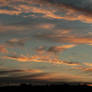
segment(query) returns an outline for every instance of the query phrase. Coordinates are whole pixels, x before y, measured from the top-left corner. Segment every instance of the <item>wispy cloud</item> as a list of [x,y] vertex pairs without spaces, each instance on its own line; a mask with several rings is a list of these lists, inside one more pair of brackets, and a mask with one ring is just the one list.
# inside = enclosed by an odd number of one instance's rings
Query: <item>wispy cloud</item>
[[13,39],[6,41],[5,45],[6,43],[6,45],[15,46],[24,46],[25,44],[29,39],[27,38],[13,38]]
[[[51,41],[65,43],[67,43],[78,44],[76,45],[81,44],[92,44],[92,37],[91,36],[87,36],[83,35],[85,36],[81,35],[77,35],[76,33],[72,33],[72,31],[66,32],[66,30],[60,30],[62,31],[57,31],[50,33],[45,34],[47,33],[44,34],[44,33],[36,35],[37,38],[43,38],[45,40]],[[64,33],[65,32],[67,33]]]
[[[8,1],[4,0],[6,1],[0,1],[1,2],[1,6],[5,6],[3,7],[7,6],[11,8],[13,10],[1,9],[0,12],[2,14],[16,15],[20,15],[24,13],[25,14],[29,13],[31,17],[32,13],[36,14],[39,13],[37,14],[42,14],[42,17],[50,18],[55,19],[62,19],[70,21],[75,21],[79,20],[79,21],[88,23],[92,23],[92,19],[91,16],[92,14],[90,8],[89,10],[84,7],[79,7],[75,5],[75,6],[70,4],[66,4],[65,2],[59,0],[55,1],[55,0],[50,1],[46,0],[37,0],[39,1],[35,0],[33,0],[27,1],[29,0],[24,1],[22,0],[18,0],[12,1],[14,0]],[[58,14],[56,14],[59,10],[62,14],[64,11],[64,16],[62,16]],[[47,9],[42,6],[44,6],[51,7]],[[34,4],[37,4],[41,6],[39,7],[38,7]],[[8,4],[5,3],[7,2]],[[26,4],[23,3],[25,2]],[[17,4],[18,3],[20,4]]]
[[[92,2],[89,0],[36,0],[0,0],[0,16],[1,20],[0,25],[0,59],[2,64],[0,64],[0,83],[5,82],[10,80],[16,82],[27,81],[31,80],[52,81],[60,81],[64,80],[65,82],[68,81],[88,81],[92,79],[91,77],[92,71],[92,64],[87,61],[88,62],[82,62],[81,58],[86,59],[85,55],[89,61],[91,50],[89,52],[89,49],[91,49],[92,41],[91,25],[92,21],[92,10],[91,6]],[[34,68],[35,67],[41,67],[42,70]],[[7,66],[8,68],[6,69],[2,68],[3,66]],[[81,52],[84,48],[85,51]],[[50,69],[46,69],[48,68],[48,65]],[[80,48],[83,46],[83,49]],[[23,67],[23,69],[19,68]],[[13,68],[15,69],[10,69]]]
[[21,12],[13,10],[7,10],[3,9],[1,10],[0,8],[0,14],[4,14],[13,15],[17,15],[21,14]]
[[76,46],[76,44],[69,44],[67,45],[55,46],[48,47],[42,46],[40,46],[40,47],[36,49],[36,52],[41,55],[43,54],[50,55],[48,54],[54,55],[55,58],[55,55],[60,53],[61,52],[65,52],[63,51],[71,48],[72,48]]
[[48,49],[49,52],[55,52],[56,53],[62,51],[66,49],[72,48],[76,46],[75,44],[71,44],[69,45],[57,46],[53,46]]
[[[55,64],[62,64],[72,66],[78,66],[81,64],[78,62],[64,61],[52,56],[49,55],[47,56],[42,55],[44,56],[39,55],[41,56],[37,55],[36,55],[34,56],[29,57],[25,56],[3,56],[2,59],[6,59],[13,60],[20,62],[26,62],[24,63],[31,62],[40,62],[44,63],[45,62]],[[53,57],[53,58],[52,59],[52,57]]]
[[0,52],[3,53],[8,53],[8,51],[4,45],[0,45]]
[[5,74],[18,73],[41,73],[42,71],[43,70],[35,69],[23,69],[25,70],[21,69],[18,69],[14,70],[0,70],[0,74]]

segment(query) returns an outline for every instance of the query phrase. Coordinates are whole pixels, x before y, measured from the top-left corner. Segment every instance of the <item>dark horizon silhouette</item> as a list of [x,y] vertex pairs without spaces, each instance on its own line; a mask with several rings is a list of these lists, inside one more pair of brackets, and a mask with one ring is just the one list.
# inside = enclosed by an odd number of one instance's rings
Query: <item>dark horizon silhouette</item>
[[33,91],[44,91],[42,90],[46,91],[50,90],[51,91],[58,90],[63,92],[66,91],[64,92],[69,91],[74,91],[74,92],[78,91],[76,92],[81,91],[87,90],[85,91],[92,90],[92,86],[88,86],[87,84],[80,84],[72,85],[74,84],[71,85],[67,83],[62,84],[58,84],[44,85],[35,85],[23,83],[22,84],[14,86],[6,86],[0,87],[0,90],[5,90],[10,91],[15,90],[19,90],[23,91],[21,90],[26,91],[28,90],[29,91],[35,90]]

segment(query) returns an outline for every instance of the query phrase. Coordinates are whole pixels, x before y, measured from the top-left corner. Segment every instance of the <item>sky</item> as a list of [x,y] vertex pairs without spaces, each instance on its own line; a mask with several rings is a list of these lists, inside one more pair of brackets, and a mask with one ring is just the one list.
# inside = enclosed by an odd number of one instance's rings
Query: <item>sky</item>
[[92,29],[92,0],[0,0],[0,85],[18,84],[25,83],[38,83],[42,85],[43,83],[68,82],[85,82],[92,83]]

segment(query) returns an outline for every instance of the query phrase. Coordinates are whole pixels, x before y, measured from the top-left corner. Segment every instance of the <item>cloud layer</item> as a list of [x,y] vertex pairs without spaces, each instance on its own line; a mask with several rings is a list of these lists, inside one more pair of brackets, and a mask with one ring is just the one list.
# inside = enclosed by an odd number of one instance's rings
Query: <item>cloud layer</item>
[[91,52],[92,44],[92,7],[91,9],[92,1],[90,0],[38,0],[0,0],[0,83],[5,83],[11,81],[14,83],[29,82],[29,80],[33,82],[33,81],[46,82],[56,82],[60,81],[69,82],[73,82],[80,81],[85,82],[90,82],[92,73],[92,62],[91,64],[92,56],[91,58],[92,50]]
[[[4,8],[0,10],[0,14],[16,15],[20,15],[24,13],[24,14],[28,14],[29,13],[28,17],[29,16],[35,16],[35,14],[41,14],[42,16],[43,17],[55,19],[62,19],[72,21],[77,21],[77,20],[82,22],[91,23],[92,23],[92,20],[91,15],[92,15],[91,11],[92,9],[90,8],[91,4],[90,3],[92,2],[88,1],[75,1],[76,0],[72,1],[72,0],[68,2],[69,1],[59,0],[49,0],[51,1],[47,0],[25,0],[27,1],[20,0],[12,1],[14,0],[9,1],[5,0],[4,1],[0,1],[1,3],[0,5],[3,7],[7,7],[11,9],[4,9]],[[59,13],[58,12],[64,13],[64,16],[62,16],[58,14],[55,13]],[[40,5],[40,7],[37,7],[36,4]],[[44,6],[49,7],[51,8],[44,8]],[[74,3],[76,2],[76,4]],[[86,8],[87,6],[87,10]]]

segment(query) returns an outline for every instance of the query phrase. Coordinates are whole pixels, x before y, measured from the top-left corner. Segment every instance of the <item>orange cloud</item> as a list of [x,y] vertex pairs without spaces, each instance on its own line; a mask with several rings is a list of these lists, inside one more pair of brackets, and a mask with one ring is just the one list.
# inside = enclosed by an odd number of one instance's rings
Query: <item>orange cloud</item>
[[[36,1],[37,0],[32,0],[31,3],[31,4],[34,3],[32,4],[36,3],[34,4],[39,4],[41,8],[40,7],[40,10],[35,8],[35,9],[32,11],[36,13],[40,13],[44,14],[45,17],[49,18],[58,19],[62,19],[72,21],[80,20],[79,21],[88,23],[92,23],[92,19],[91,15],[92,15],[91,11],[86,10],[82,8],[79,8],[72,6],[62,3],[58,4],[54,3],[51,3],[51,2],[47,0],[48,1],[44,0],[40,0]],[[42,9],[44,7],[42,6],[52,7],[52,10],[54,10],[54,12],[50,11],[52,12],[50,12],[46,10]],[[65,12],[65,15],[63,16],[55,14],[57,12]],[[44,12],[47,11],[46,13]]]
[[36,27],[42,29],[52,29],[56,26],[54,24],[46,23],[44,24],[39,24],[34,27]]
[[11,10],[7,10],[3,9],[1,10],[0,8],[0,14],[4,14],[13,15],[18,15],[22,13],[19,11]]
[[65,16],[60,16],[62,17],[58,16],[60,17],[56,17],[56,19],[61,19],[73,21],[79,20],[79,21],[88,23],[92,23],[92,16],[91,18],[92,14],[91,11],[81,8],[79,8],[69,5],[63,3],[55,4],[57,3],[52,3],[49,1],[47,1],[43,0],[45,1],[40,0],[40,4],[41,2],[44,6],[47,2],[47,5],[51,7],[55,7],[58,13],[59,12],[65,12]]
[[[54,10],[56,9],[49,10],[45,9],[42,8],[44,7],[39,8],[34,6],[20,5],[18,8],[19,10],[24,9],[24,12],[27,13],[33,12],[34,13],[39,13],[44,14],[43,17],[57,19],[62,19],[66,20],[73,21],[79,20],[83,22],[92,23],[92,18],[91,17],[86,15],[83,13],[77,13],[81,11],[77,11],[76,9],[72,8],[69,7],[71,6],[61,5],[62,10],[61,11],[64,12],[62,11],[64,9],[66,13],[65,16],[56,15],[55,13],[58,12],[58,9]],[[76,17],[75,15],[76,13]],[[52,6],[51,5],[51,7],[52,7]],[[30,12],[30,10],[31,10],[31,11]]]
[[92,37],[84,36],[80,36],[80,38],[77,34],[73,34],[73,33],[69,31],[70,32],[67,31],[66,33],[62,33],[66,31],[62,30],[61,29],[61,33],[60,31],[56,31],[51,33],[45,34],[41,34],[39,35],[38,33],[37,37],[50,40],[53,41],[65,43],[68,43],[77,44],[75,45],[80,44],[92,44]]
[[33,77],[32,79],[43,80],[47,80],[51,82],[51,81],[53,82],[57,81],[56,82],[64,81],[65,83],[67,79],[67,82],[72,81],[80,81],[78,80],[82,81],[83,76],[75,76],[71,74],[66,74],[62,73],[62,74],[58,72],[57,73],[53,72],[55,73],[49,73],[38,76]]
[[80,70],[84,72],[88,72],[91,73],[92,72],[92,68],[90,67],[85,67],[81,65],[82,66],[77,67],[73,67],[73,69],[75,69]]
[[92,38],[80,37],[81,38],[74,37],[72,38],[71,39],[70,37],[69,42],[81,44],[91,44],[92,42]]
[[91,86],[92,88],[92,84],[87,84],[87,86]]
[[[42,18],[43,17],[55,19],[62,19],[72,21],[80,20],[79,21],[88,23],[92,23],[92,16],[91,18],[92,13],[91,12],[84,9],[75,7],[68,5],[67,5],[63,3],[59,4],[49,2],[51,1],[41,0],[30,0],[32,1],[26,0],[27,1],[22,0],[18,0],[12,1],[14,0],[9,1],[5,0],[4,1],[0,1],[1,3],[0,5],[3,6],[12,6],[10,7],[14,9],[15,10],[10,10],[0,9],[0,14],[4,14],[15,15],[19,15],[23,13],[36,13],[43,14]],[[66,15],[62,16],[58,14],[55,14],[58,12],[65,12],[65,14]],[[45,7],[44,9],[44,6],[48,7],[52,7],[47,9]],[[17,5],[14,3],[18,3],[19,1],[19,4]],[[37,4],[41,6],[39,7],[35,6],[38,5]],[[24,2],[27,4],[22,4]]]
[[75,44],[71,44],[69,45],[56,46],[53,46],[48,49],[49,52],[56,52],[54,53],[62,51],[66,49],[72,48],[76,46]]
[[[24,69],[20,70],[7,70],[10,72],[12,72],[17,73],[15,72],[19,73],[18,72],[31,73],[42,73],[43,71],[39,69]],[[6,72],[7,72],[7,71],[6,71]]]
[[4,47],[6,46],[0,45],[0,52],[3,53],[8,53],[8,50]]
[[24,46],[25,42],[29,39],[27,38],[21,38],[23,39],[19,38],[14,38],[5,42],[7,43],[5,44],[12,46]]
[[40,54],[43,53],[41,54],[47,53],[51,53],[49,52],[56,53],[63,52],[64,50],[75,47],[77,45],[73,44],[68,44],[70,45],[66,45],[56,46],[52,46],[47,49],[47,48],[43,46],[39,47],[36,51],[38,51],[36,52]]
[[[8,76],[12,74],[16,74],[18,76],[17,74],[21,73],[22,76],[22,73],[23,73],[23,76],[24,74],[39,74],[39,73],[43,73],[43,71],[39,69],[13,69],[11,70],[11,69],[4,69],[4,70],[0,70],[0,78],[2,76],[4,77],[6,74]],[[16,73],[18,73],[16,74]]]
[[73,62],[60,60],[58,58],[54,57],[53,56],[48,54],[49,55],[42,55],[44,56],[40,55],[37,55],[29,57],[25,56],[4,56],[0,58],[5,59],[14,60],[20,62],[26,62],[24,63],[29,62],[43,62],[44,63],[45,62],[55,64],[62,64],[70,66],[78,66],[81,64],[77,62]]
[[20,31],[26,29],[28,29],[23,26],[10,25],[0,25],[0,32],[13,31]]
[[92,67],[92,63],[85,62],[84,65],[91,67]]
[[28,72],[35,73],[40,73],[44,71],[37,69],[32,69],[30,70],[24,70],[24,72]]
[[[43,14],[43,17],[50,18],[58,19],[62,19],[63,17],[60,16],[55,14],[56,10],[52,9],[43,9],[43,7],[30,6],[26,5],[19,5],[18,7],[14,7],[17,9],[22,11],[23,9],[24,13],[36,13]],[[30,16],[31,16],[31,15],[30,14]]]

